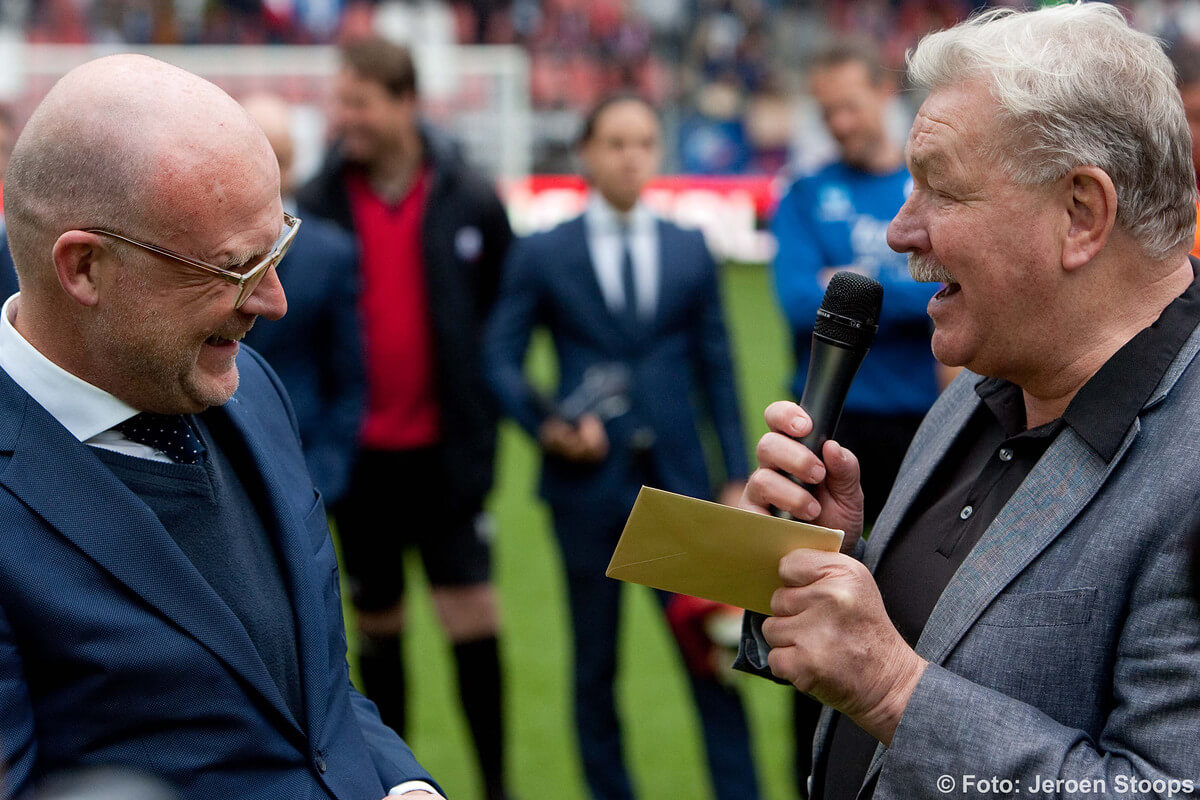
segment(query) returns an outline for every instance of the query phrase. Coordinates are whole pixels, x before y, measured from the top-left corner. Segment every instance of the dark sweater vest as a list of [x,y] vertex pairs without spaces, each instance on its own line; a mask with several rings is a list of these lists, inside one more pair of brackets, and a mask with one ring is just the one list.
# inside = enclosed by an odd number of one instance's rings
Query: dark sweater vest
[[113,473],[150,508],[189,560],[241,622],[296,719],[304,720],[295,621],[278,550],[268,526],[274,526],[266,505],[263,489],[239,438],[231,429],[222,411],[214,410],[203,419],[192,417],[207,451],[205,461],[196,465],[157,462],[97,448],[92,448]]

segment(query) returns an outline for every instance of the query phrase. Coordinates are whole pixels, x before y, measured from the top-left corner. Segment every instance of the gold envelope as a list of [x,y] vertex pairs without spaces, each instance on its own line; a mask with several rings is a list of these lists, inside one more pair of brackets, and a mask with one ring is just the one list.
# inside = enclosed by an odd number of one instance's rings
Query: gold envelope
[[794,549],[808,548],[832,552],[840,548],[843,532],[800,522],[785,520],[642,486],[606,573],[611,578],[720,602],[770,615],[770,598],[779,585],[778,566],[783,556]]

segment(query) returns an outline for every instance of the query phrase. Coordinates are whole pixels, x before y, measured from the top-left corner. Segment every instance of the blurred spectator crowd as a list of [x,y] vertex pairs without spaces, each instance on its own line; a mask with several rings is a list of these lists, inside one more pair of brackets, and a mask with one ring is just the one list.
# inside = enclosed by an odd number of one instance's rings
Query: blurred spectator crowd
[[[536,148],[535,171],[570,171],[568,136],[552,134],[576,129],[579,112],[616,89],[632,88],[664,109],[668,169],[693,174],[773,173],[796,161],[795,144],[806,126],[819,127],[810,109],[795,100],[803,95],[807,57],[832,34],[856,34],[877,43],[883,64],[900,74],[905,51],[926,31],[950,26],[984,5],[1035,6],[1036,0],[1005,0],[991,5],[972,0],[42,0],[0,0],[0,26],[20,30],[25,41],[42,43],[215,44],[329,44],[379,28],[396,31],[421,20],[422,41],[432,29],[444,44],[504,44],[521,46],[530,56],[530,102],[553,146]],[[1167,44],[1200,43],[1200,0],[1139,0],[1122,4],[1136,26],[1161,37]]]

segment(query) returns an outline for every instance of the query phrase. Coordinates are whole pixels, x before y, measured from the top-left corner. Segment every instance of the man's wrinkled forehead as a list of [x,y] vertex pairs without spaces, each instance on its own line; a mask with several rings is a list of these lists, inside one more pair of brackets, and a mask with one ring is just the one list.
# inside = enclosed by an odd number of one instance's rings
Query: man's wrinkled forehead
[[996,113],[997,107],[986,88],[979,84],[933,91],[922,105],[914,120],[905,149],[905,155],[911,171],[923,174],[944,172],[956,165],[975,163],[985,153],[985,138],[1000,136]]

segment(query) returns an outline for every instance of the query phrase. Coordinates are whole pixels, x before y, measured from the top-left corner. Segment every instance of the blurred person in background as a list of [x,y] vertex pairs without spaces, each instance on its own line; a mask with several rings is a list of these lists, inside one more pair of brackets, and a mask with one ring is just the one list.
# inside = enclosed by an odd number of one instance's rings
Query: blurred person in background
[[[330,222],[310,214],[279,268],[280,280],[288,298],[288,312],[282,320],[259,323],[247,334],[246,342],[264,356],[282,380],[294,407],[308,467],[328,506],[335,506],[345,493],[356,452],[365,396],[357,286],[358,275],[355,242],[351,235]],[[279,162],[284,209],[296,214],[292,168],[294,152],[289,106],[277,95],[257,94],[244,99],[242,105],[266,135]]]
[[[17,135],[16,125],[12,109],[6,105],[0,105],[0,188],[2,188],[3,180]],[[0,202],[0,219],[2,219],[3,207],[2,199]]]
[[[910,277],[906,256],[889,249],[886,239],[887,226],[903,204],[912,186],[901,148],[887,133],[885,115],[895,90],[873,51],[863,42],[843,38],[814,56],[809,85],[839,152],[839,159],[795,181],[781,200],[771,226],[779,244],[773,270],[778,301],[791,329],[796,369],[791,391],[799,399],[807,379],[814,321],[830,277],[839,270],[854,270],[881,282],[885,290],[878,334],[850,389],[837,431],[837,439],[860,457],[867,526],[873,523],[883,506],[912,437],[938,393],[937,364],[930,350],[930,323],[925,309],[933,291]],[[801,796],[807,796],[806,780],[811,768],[811,743],[821,705],[800,693],[794,694],[795,774]]]
[[334,221],[355,235],[359,246],[361,312],[364,325],[367,407],[360,437],[361,448],[345,497],[334,509],[357,614],[360,668],[365,691],[379,706],[384,721],[402,732],[406,721],[406,682],[398,639],[404,625],[404,551],[417,547],[430,583],[435,611],[453,646],[461,701],[473,738],[489,800],[505,798],[498,606],[491,578],[491,521],[482,507],[493,481],[497,412],[483,376],[481,349],[482,326],[496,295],[502,262],[512,237],[506,214],[493,187],[467,167],[455,150],[420,121],[415,65],[407,49],[380,38],[353,39],[342,46],[331,123],[336,142],[317,175],[297,195],[300,208]]
[[[7,244],[2,200],[0,200],[0,303],[18,290],[16,273]],[[12,111],[9,107],[0,105],[0,190],[3,185],[3,179],[17,133]]]
[[[1200,183],[1200,47],[1179,42],[1168,52],[1176,69],[1176,78],[1191,135],[1191,150],[1193,166],[1196,172],[1198,186]],[[1191,255],[1200,257],[1200,227],[1198,227]],[[1198,221],[1200,221],[1200,206],[1198,206]]]
[[878,334],[850,390],[838,430],[838,440],[861,457],[868,526],[879,515],[912,435],[938,394],[936,363],[930,351],[930,324],[925,308],[934,291],[910,278],[906,257],[889,249],[885,231],[911,189],[912,181],[904,162],[902,147],[886,133],[885,114],[895,89],[867,44],[853,40],[840,40],[815,56],[809,86],[839,151],[839,159],[795,181],[781,200],[771,226],[780,245],[772,268],[779,303],[792,331],[796,369],[791,389],[797,398],[802,394],[808,371],[813,323],[830,277],[839,270],[853,270],[882,282],[885,292]]
[[[641,97],[617,94],[598,103],[585,120],[578,148],[591,189],[584,215],[517,243],[506,265],[502,289],[485,340],[488,377],[506,412],[537,440],[544,453],[541,493],[550,506],[567,577],[574,649],[575,720],[587,783],[596,800],[627,800],[634,795],[625,764],[614,695],[621,583],[607,578],[604,572],[642,484],[703,498],[712,497],[712,485],[701,442],[700,424],[711,420],[724,457],[725,479],[719,500],[735,504],[748,472],[733,368],[719,293],[717,269],[700,232],[685,231],[655,215],[641,199],[643,187],[656,173],[661,155],[660,125],[655,110]],[[718,799],[752,800],[758,795],[745,718],[738,695],[707,671],[687,671],[700,714],[711,777]],[[530,335],[539,325],[549,330],[559,362],[559,400],[572,396],[593,370],[622,364],[629,374],[625,409],[604,420],[599,410],[570,419],[528,384],[523,368]]]
[[288,305],[275,270],[301,224],[281,207],[278,163],[260,129],[231,97],[198,76],[144,56],[120,55],[87,62],[59,80],[34,112],[14,149],[4,189],[12,250],[22,288],[0,311],[0,524],[7,546],[0,549],[0,752],[12,793],[26,797],[47,774],[102,765],[130,767],[164,780],[186,797],[300,800],[441,797],[408,748],[349,683],[335,555],[321,500],[305,464],[294,415],[280,381],[257,353],[238,344],[257,318],[280,319]]

